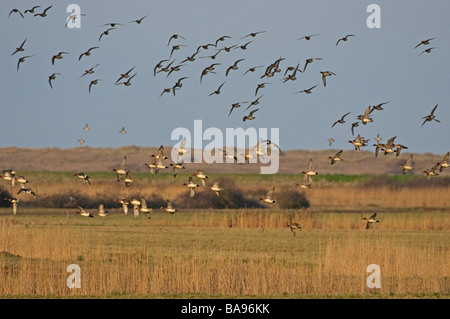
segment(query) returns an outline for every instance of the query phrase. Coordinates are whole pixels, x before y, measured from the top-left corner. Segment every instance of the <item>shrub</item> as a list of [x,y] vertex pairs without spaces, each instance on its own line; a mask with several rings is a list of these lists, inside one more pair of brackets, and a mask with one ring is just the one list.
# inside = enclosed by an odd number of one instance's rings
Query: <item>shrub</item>
[[178,197],[176,201],[180,207],[185,208],[217,209],[232,208],[260,208],[262,206],[257,199],[248,198],[244,196],[242,191],[236,187],[233,180],[225,177],[221,177],[214,181],[219,182],[219,186],[223,189],[218,196],[208,188],[203,187],[202,185],[195,189],[195,198],[189,198],[189,191],[186,187],[186,194]]
[[282,209],[293,209],[306,208],[310,207],[310,203],[306,197],[305,193],[281,188],[279,192],[278,191],[274,197],[277,201],[278,207]]
[[11,206],[11,203],[8,201],[4,199],[6,198],[11,198],[11,194],[2,186],[0,186],[0,207],[7,207]]

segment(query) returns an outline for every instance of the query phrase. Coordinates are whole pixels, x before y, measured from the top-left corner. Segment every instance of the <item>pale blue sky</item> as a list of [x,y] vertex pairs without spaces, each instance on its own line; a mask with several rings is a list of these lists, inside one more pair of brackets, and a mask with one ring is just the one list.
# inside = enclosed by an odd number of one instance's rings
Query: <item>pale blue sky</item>
[[[430,152],[444,155],[450,148],[450,73],[448,59],[450,51],[450,23],[447,16],[450,11],[450,1],[265,1],[257,0],[235,1],[14,1],[0,1],[0,70],[1,106],[0,147],[78,147],[77,139],[83,138],[89,147],[149,146],[172,145],[171,132],[178,127],[193,129],[194,119],[203,119],[203,128],[217,127],[225,132],[225,128],[280,128],[280,146],[284,149],[329,149],[327,139],[333,137],[336,141],[333,148],[354,149],[348,140],[353,139],[350,127],[369,105],[388,101],[383,110],[372,112],[374,122],[355,128],[355,133],[370,139],[370,146],[379,132],[385,141],[396,135],[396,141],[409,147],[408,151],[416,153]],[[245,52],[239,49],[220,53],[215,60],[198,57],[215,54],[214,48],[199,52],[194,62],[189,62],[166,78],[166,73],[153,74],[153,68],[161,59],[169,59],[172,44],[184,44],[172,57],[175,65],[194,53],[200,45],[214,42],[223,35],[232,37],[218,44],[218,48],[253,41]],[[257,94],[263,94],[253,121],[242,122],[247,104],[237,109],[228,117],[231,104],[240,101],[254,101],[257,83],[271,82]],[[267,66],[280,57],[286,58],[280,64],[283,73],[271,78],[260,78],[265,68],[241,76],[248,68],[259,65]],[[67,6],[71,3],[77,3],[84,15],[81,19],[81,29],[65,28]],[[309,65],[304,73],[297,73],[297,81],[281,82],[287,66],[304,65],[306,58],[324,58]],[[381,7],[381,29],[368,29],[366,7],[373,2]],[[35,5],[41,5],[37,12],[53,4],[46,18],[8,14],[14,8],[24,11]],[[120,74],[134,66],[137,74],[129,87],[114,85]],[[187,76],[176,96],[165,94],[159,99],[162,89],[171,87],[182,76]],[[217,74],[208,74],[200,85],[200,72],[214,61],[222,64],[216,67]],[[442,123],[430,122],[421,127],[422,119],[438,103],[435,115]],[[108,22],[125,23],[98,41]],[[336,73],[323,88],[320,71],[325,70]],[[61,51],[70,52],[52,66],[51,57]],[[92,46],[100,46],[89,56],[78,60],[80,54]],[[226,68],[242,57],[237,69],[225,76]],[[332,123],[348,112],[346,123],[332,128]],[[16,72],[18,58],[24,55],[35,55],[23,63]],[[311,95],[293,93],[318,84]],[[53,89],[49,87],[48,76],[55,72],[62,73],[53,82]],[[10,56],[26,37],[25,51]],[[421,41],[432,37],[436,38],[427,46],[413,47]],[[356,35],[336,47],[336,41],[347,34]],[[88,92],[89,82],[96,78],[104,80]],[[84,71],[97,64],[95,73],[80,78]],[[250,32],[265,31],[254,38],[240,39]],[[174,40],[167,46],[171,34],[181,34],[185,39]],[[314,33],[321,34],[308,41],[295,39]],[[207,97],[224,82],[221,94]],[[127,22],[149,15],[141,24]],[[428,54],[419,55],[426,47],[437,47]],[[87,132],[82,129],[87,122],[92,129]],[[123,125],[128,134],[118,134]]]

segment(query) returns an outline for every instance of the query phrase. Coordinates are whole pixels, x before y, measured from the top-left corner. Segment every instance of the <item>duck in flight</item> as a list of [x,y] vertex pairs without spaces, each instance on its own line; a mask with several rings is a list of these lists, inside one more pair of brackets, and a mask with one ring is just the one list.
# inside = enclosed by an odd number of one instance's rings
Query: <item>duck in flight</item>
[[435,121],[439,123],[440,123],[440,120],[436,119],[436,118],[434,114],[435,111],[438,105],[437,103],[433,108],[430,114],[425,116],[424,118],[423,116],[424,122],[422,123],[422,127],[426,122],[430,122],[434,120]]

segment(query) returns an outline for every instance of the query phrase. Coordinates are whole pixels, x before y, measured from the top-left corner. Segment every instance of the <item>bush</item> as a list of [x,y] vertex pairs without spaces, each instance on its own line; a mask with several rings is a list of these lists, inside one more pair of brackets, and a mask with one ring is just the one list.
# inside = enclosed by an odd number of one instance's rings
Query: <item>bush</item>
[[284,189],[280,189],[280,191],[275,193],[274,199],[278,200],[277,201],[278,207],[282,209],[293,209],[306,208],[310,207],[310,204],[306,197],[305,193],[300,193],[296,191]]
[[195,198],[189,198],[189,191],[186,186],[186,194],[179,196],[176,201],[180,208],[185,208],[214,209],[237,208],[260,208],[262,206],[257,199],[248,198],[243,195],[241,190],[235,187],[234,181],[225,177],[221,177],[214,181],[219,182],[219,186],[223,189],[218,196],[208,188],[206,188],[201,185],[195,189]]
[[4,199],[6,198],[11,198],[11,194],[2,186],[0,186],[0,207],[10,207],[11,205],[12,204],[8,201]]

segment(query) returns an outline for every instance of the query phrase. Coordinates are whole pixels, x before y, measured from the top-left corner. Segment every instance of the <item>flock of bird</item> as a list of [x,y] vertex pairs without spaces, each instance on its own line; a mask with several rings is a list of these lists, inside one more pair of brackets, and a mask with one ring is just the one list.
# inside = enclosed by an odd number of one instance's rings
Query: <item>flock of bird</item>
[[[166,78],[180,71],[189,63],[193,63],[198,59],[211,59],[213,62],[201,70],[198,74],[200,86],[210,74],[218,74],[221,65],[220,56],[233,51],[243,53],[267,30],[247,33],[228,46],[229,41],[234,40],[231,36],[223,35],[213,40],[199,45],[183,59],[177,60],[178,51],[187,46],[185,37],[179,34],[174,34],[169,37],[166,45],[169,49],[168,55],[153,66],[153,77],[159,77],[164,73]],[[286,62],[286,58],[280,57],[265,65],[253,65],[243,70],[241,78],[250,73],[256,73],[258,69],[265,70],[259,74],[259,83],[254,84],[254,100],[234,102],[228,112],[229,118],[234,110],[247,103],[246,115],[242,117],[242,122],[255,120],[255,113],[261,109],[257,106],[263,96],[262,90],[279,74],[281,83],[297,80],[300,73],[305,73],[309,64],[323,60],[319,57],[311,58],[293,63],[282,69],[282,63]],[[151,163],[145,163],[152,174],[156,174],[161,170],[172,168],[174,179],[177,175],[177,171],[183,168],[183,155],[187,153],[184,139],[178,151],[178,159],[169,165],[163,162],[169,158],[164,155],[164,146],[159,147],[158,154],[152,155]],[[203,187],[211,189],[219,197],[222,189],[217,181],[207,186],[208,176],[199,169],[182,185],[187,187],[191,198],[195,197],[195,189],[201,186],[192,176],[199,179]],[[375,157],[382,151],[386,155],[393,153],[399,156],[402,149],[409,149],[405,145],[395,142],[396,136],[392,137],[385,143],[381,143],[382,139],[378,133],[375,146]],[[269,140],[260,140],[257,145],[249,148],[244,155],[245,162],[249,163],[251,159],[266,155],[268,150],[277,148],[281,152],[278,146]],[[123,205],[124,214],[128,214],[128,206],[132,204],[135,218],[142,212],[150,218],[151,209],[144,198],[142,198],[129,200],[124,198],[116,200]],[[374,111],[382,111],[386,101],[375,105],[369,105],[362,114],[357,116],[350,129],[353,137],[355,128],[361,124],[365,126],[373,122]],[[226,86],[226,81],[246,60],[246,56],[240,56],[231,64],[226,66],[222,71],[225,78],[207,97],[219,95]],[[21,176],[17,176],[14,170],[3,170],[2,178],[12,183],[13,188],[17,182],[22,185],[16,194],[31,194],[37,201],[37,196],[31,189],[26,187],[27,180]],[[301,172],[304,180],[296,185],[303,189],[311,189],[313,177],[320,174],[313,169],[313,160],[309,159],[306,170]],[[125,168],[127,158],[125,155],[119,168],[113,170],[117,175],[117,182],[123,182],[127,188],[133,183],[132,173]],[[18,9],[12,9],[8,16],[18,15],[24,18],[29,14],[35,17],[45,18],[51,12],[52,6],[46,7],[40,14],[36,11],[41,6],[35,6],[23,12]],[[137,73],[134,65],[125,72],[118,72],[114,85],[130,86]],[[429,178],[438,174],[448,167],[449,153],[447,152],[442,160],[422,172]],[[158,98],[163,98],[165,94],[175,96],[177,91],[181,89],[184,81],[193,76],[183,75],[171,86],[163,89]],[[106,37],[112,37],[113,31],[123,27],[125,23],[112,22],[101,25],[107,28],[99,34],[98,44]],[[359,134],[354,139],[349,141],[357,151],[368,145],[369,140]],[[78,62],[91,56],[101,45],[92,45],[78,55]],[[438,106],[437,103],[428,115],[424,116],[422,126],[428,122],[440,122],[434,114]],[[336,75],[333,71],[321,70],[320,77],[323,87],[327,87],[327,79]],[[53,67],[70,52],[60,51],[50,57]],[[402,166],[404,174],[414,169],[412,153]],[[79,78],[92,77],[100,63],[96,63],[91,67],[85,70]],[[275,186],[260,200],[269,204],[275,203],[274,194]],[[344,160],[340,157],[344,150],[340,150],[334,155],[329,157],[332,165]],[[94,86],[105,80],[97,78],[89,80],[87,89],[90,94]],[[21,55],[17,61],[17,73],[21,65],[35,55]],[[26,39],[12,52],[11,56],[29,50],[25,47]],[[348,34],[336,40],[336,46],[349,41],[355,34]],[[48,76],[49,88],[53,89],[54,80],[62,73],[54,72]],[[334,121],[331,127],[346,123],[346,117],[352,112],[347,112],[340,118]],[[318,83],[293,93],[312,94]],[[91,185],[90,177],[82,172],[77,172],[73,174]],[[168,199],[167,205],[161,208],[172,214],[177,211]],[[428,45],[436,38],[429,38],[418,43],[413,49]],[[108,212],[100,203],[97,216],[108,217]],[[87,212],[81,207],[75,212],[81,216],[94,217],[92,213]],[[7,198],[13,205],[14,214],[16,214],[19,200],[15,198]],[[239,164],[237,155],[228,153],[219,149],[225,157],[231,158]],[[309,41],[321,34],[311,34],[295,39]],[[378,221],[375,214],[367,219],[367,228]],[[74,21],[84,14],[74,14],[67,19],[65,27],[69,21]],[[297,222],[288,225],[295,235],[295,229],[302,228]],[[127,23],[142,24],[148,15]],[[429,53],[436,47],[429,47],[418,54]],[[87,122],[83,129],[89,132],[90,126]],[[124,126],[119,132],[123,135],[127,133]],[[85,139],[77,139],[81,146],[85,143]],[[329,138],[329,146],[333,143],[335,139]]]

